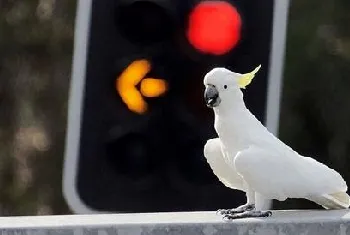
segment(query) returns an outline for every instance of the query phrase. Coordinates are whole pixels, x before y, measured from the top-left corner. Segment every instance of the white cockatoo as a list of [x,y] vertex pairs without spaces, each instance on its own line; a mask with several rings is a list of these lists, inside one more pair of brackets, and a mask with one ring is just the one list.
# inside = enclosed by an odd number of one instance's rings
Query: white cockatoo
[[219,138],[209,139],[204,147],[204,155],[214,173],[225,186],[246,192],[247,203],[237,208],[218,211],[227,219],[251,217],[266,217],[272,215],[270,211],[258,210],[255,205],[257,197],[282,201],[288,198],[302,198],[310,200],[327,209],[337,209],[348,208],[350,204],[350,198],[347,193],[347,184],[339,173],[312,158],[302,156],[269,132],[246,107],[243,98],[242,89],[248,86],[261,66],[258,66],[254,71],[244,74],[235,73],[225,68],[214,68],[204,76],[205,92],[204,96],[207,106],[214,110],[215,117],[214,126]]

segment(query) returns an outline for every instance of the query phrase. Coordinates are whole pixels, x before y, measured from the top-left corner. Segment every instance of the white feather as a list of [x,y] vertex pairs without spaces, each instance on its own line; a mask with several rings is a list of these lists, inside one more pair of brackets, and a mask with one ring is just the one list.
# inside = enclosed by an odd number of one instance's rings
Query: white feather
[[337,192],[343,192],[347,190],[346,183],[338,173],[324,165],[311,158],[299,156],[295,153],[290,154],[280,155],[268,149],[263,149],[253,146],[241,151],[235,156],[235,165],[237,170],[243,177],[246,182],[257,192],[270,199],[284,200],[288,198],[306,198],[315,195],[331,194]]
[[219,138],[218,138],[208,140],[204,147],[204,155],[207,161],[213,172],[223,184],[227,187],[238,190],[245,191],[245,188],[243,182],[243,178],[239,175],[237,173],[234,168],[229,166],[225,161],[224,156]]

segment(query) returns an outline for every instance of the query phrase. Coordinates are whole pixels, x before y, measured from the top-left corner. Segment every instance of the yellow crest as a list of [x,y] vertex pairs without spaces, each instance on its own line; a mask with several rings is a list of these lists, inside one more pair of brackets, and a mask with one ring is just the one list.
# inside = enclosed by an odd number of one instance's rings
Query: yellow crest
[[239,88],[243,89],[247,88],[245,87],[250,84],[255,75],[259,70],[261,67],[261,65],[260,65],[256,67],[252,72],[244,74],[242,74],[239,78],[238,82]]

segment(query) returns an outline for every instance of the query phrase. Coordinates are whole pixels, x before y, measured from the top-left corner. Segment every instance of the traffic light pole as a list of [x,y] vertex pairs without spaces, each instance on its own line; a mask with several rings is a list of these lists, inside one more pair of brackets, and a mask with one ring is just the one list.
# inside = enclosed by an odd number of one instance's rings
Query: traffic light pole
[[269,73],[268,80],[268,89],[266,119],[266,126],[273,134],[277,135],[278,133],[279,120],[280,110],[280,104],[282,89],[282,84],[283,72],[285,57],[285,47],[287,30],[288,16],[289,0],[279,0],[275,1],[272,40],[272,48],[271,52]]
[[81,121],[84,84],[85,80],[87,60],[87,56],[91,13],[92,4],[92,0],[77,0],[77,11],[75,24],[74,41],[73,61],[72,68],[72,74],[69,98],[68,121],[67,127],[65,157],[63,172],[63,194],[69,206],[75,213],[90,214],[96,212],[83,203],[78,192],[76,183],[77,179],[78,157]]
[[[268,74],[268,85],[266,115],[266,126],[270,132],[277,136],[278,134],[279,121],[280,111],[280,104],[282,89],[282,84],[283,72],[285,56],[285,48],[287,29],[288,16],[289,0],[275,0],[274,13],[272,37],[272,41],[270,61],[270,66]],[[261,208],[266,209],[271,208],[272,201],[259,198],[262,204]]]

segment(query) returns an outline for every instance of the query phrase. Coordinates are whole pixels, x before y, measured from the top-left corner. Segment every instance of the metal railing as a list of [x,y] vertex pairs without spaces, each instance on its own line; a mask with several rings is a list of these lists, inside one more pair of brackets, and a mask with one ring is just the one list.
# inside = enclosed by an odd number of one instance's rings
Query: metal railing
[[34,216],[12,217],[0,217],[0,234],[21,234],[42,235],[46,234],[55,235],[62,235],[66,234],[77,235],[93,234],[104,235],[141,235],[154,234],[159,235],[166,234],[215,235],[225,234],[240,235],[251,234],[274,235],[304,234],[311,235],[330,235],[337,234],[341,235],[350,234],[350,210],[341,210],[329,211],[322,210],[318,211],[273,211],[272,217],[266,218],[243,219],[232,221],[224,221],[214,212],[187,212],[165,213],[123,214],[70,215],[56,216]]

